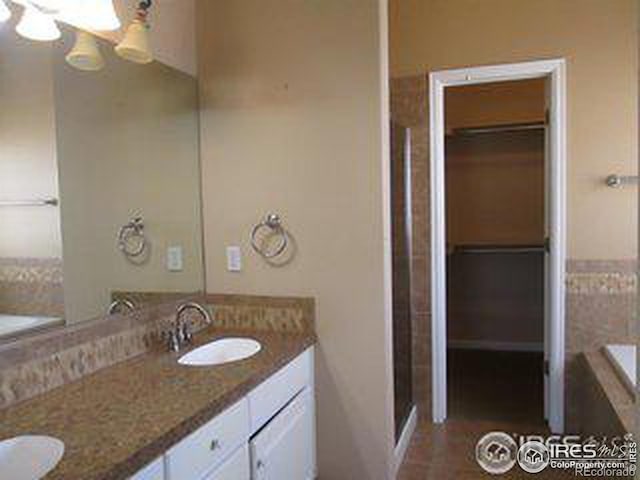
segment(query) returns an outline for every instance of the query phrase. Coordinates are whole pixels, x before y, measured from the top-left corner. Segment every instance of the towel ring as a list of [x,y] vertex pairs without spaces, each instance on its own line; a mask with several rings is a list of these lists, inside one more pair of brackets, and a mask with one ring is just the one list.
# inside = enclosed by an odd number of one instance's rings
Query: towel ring
[[146,250],[148,245],[148,241],[144,232],[144,222],[142,217],[134,217],[131,221],[121,227],[118,232],[118,247],[127,258],[136,258],[143,254]]
[[[267,259],[272,259],[282,254],[285,250],[288,244],[288,236],[285,229],[282,227],[280,215],[271,213],[266,215],[265,219],[261,222],[254,226],[251,232],[251,245],[255,252]],[[276,248],[270,252],[265,250],[265,248],[259,245],[258,246],[257,235],[262,229],[267,229],[271,233],[279,236],[280,240]]]

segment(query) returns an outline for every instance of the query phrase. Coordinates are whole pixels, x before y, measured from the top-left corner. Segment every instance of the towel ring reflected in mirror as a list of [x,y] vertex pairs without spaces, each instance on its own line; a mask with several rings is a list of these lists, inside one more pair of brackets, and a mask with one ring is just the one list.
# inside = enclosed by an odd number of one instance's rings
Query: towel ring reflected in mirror
[[148,243],[144,230],[144,222],[141,216],[135,217],[129,222],[121,227],[118,232],[118,247],[125,257],[129,259],[135,259],[141,256],[147,251]]
[[[283,228],[280,216],[278,214],[270,213],[265,216],[264,220],[253,227],[250,237],[252,247],[254,251],[266,259],[273,259],[284,253],[289,243],[289,237],[285,229]],[[274,236],[278,237],[271,249],[269,247],[271,243],[270,239]]]

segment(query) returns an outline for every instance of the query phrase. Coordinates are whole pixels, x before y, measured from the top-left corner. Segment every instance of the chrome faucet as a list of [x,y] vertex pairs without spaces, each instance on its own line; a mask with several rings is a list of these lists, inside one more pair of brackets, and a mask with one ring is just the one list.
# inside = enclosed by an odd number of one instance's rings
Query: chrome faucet
[[116,314],[120,308],[123,307],[131,312],[135,311],[135,304],[131,300],[124,298],[114,300],[109,306],[107,311],[108,315]]
[[180,351],[181,347],[186,344],[190,344],[193,339],[193,335],[190,324],[187,320],[183,321],[182,317],[185,312],[189,310],[194,310],[201,314],[207,324],[211,324],[212,322],[209,311],[204,307],[198,303],[194,302],[189,302],[178,305],[175,320],[175,328],[166,333],[168,343],[168,347],[170,351],[176,352]]

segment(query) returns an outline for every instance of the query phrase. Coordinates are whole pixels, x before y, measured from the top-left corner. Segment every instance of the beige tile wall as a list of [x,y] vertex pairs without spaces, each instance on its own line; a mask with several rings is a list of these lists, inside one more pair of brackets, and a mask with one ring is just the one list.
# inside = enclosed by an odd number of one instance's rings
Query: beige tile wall
[[431,389],[430,288],[429,284],[430,266],[429,208],[428,195],[429,170],[428,161],[427,85],[425,75],[393,79],[391,83],[391,108],[392,120],[399,125],[410,128],[411,136],[412,237],[411,264],[412,337],[413,341],[412,355],[413,369],[413,398],[422,419],[429,419],[431,408]]

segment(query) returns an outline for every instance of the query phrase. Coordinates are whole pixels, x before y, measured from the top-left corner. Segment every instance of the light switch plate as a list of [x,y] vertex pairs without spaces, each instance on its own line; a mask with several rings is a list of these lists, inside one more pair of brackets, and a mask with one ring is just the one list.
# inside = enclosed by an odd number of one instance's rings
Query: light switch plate
[[242,270],[242,259],[241,250],[239,246],[229,246],[226,248],[227,262],[227,267],[228,271],[233,272],[238,272]]
[[167,270],[174,272],[178,272],[183,270],[183,250],[181,246],[169,246],[167,249],[167,254],[166,258],[167,264]]

